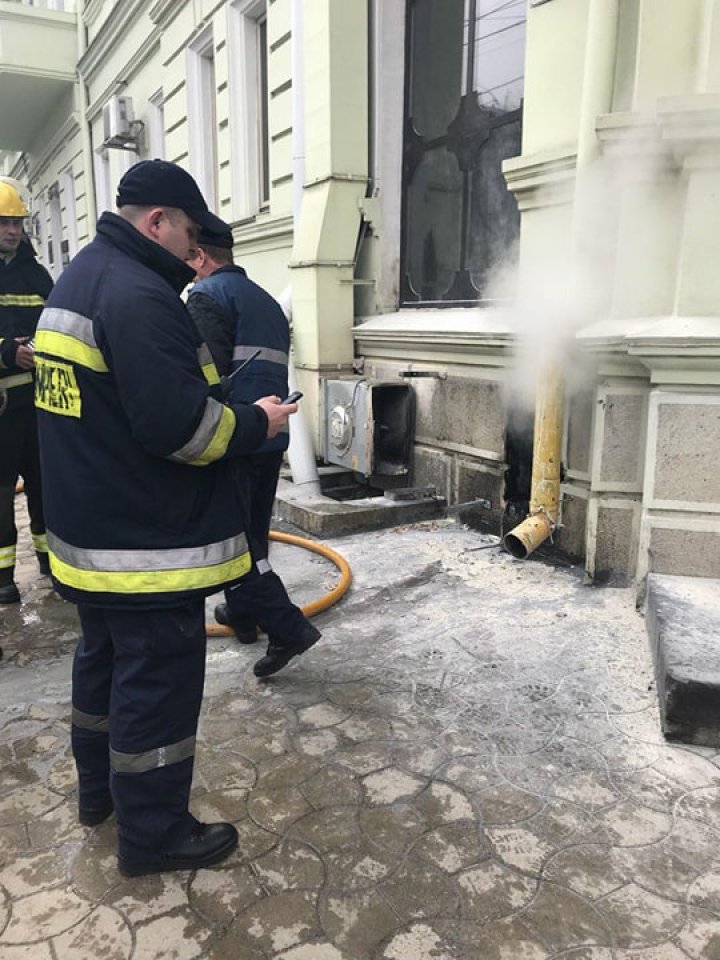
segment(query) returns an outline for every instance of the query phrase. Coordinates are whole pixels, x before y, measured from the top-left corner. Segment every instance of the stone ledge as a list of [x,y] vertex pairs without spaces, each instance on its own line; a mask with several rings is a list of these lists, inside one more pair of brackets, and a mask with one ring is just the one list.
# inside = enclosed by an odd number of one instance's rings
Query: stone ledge
[[716,579],[650,574],[648,578],[646,609],[646,625],[653,657],[663,733],[668,739],[691,744],[716,747],[720,745],[720,661],[717,638],[720,634],[720,581]]
[[444,498],[438,497],[409,500],[394,500],[384,496],[342,501],[323,496],[309,496],[302,493],[302,488],[296,488],[290,481],[280,480],[276,496],[275,511],[280,518],[315,536],[322,537],[337,536],[426,520],[444,516],[446,502]]

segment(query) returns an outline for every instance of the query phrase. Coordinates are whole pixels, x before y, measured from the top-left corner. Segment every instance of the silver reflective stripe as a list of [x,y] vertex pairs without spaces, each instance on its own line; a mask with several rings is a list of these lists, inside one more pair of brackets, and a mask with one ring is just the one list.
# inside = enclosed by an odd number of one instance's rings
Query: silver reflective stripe
[[51,331],[68,335],[80,341],[93,348],[98,349],[98,345],[93,332],[92,320],[85,316],[66,309],[46,307],[41,316],[38,325],[38,329]]
[[259,574],[263,574],[273,571],[270,562],[266,559],[262,559],[257,561],[256,566]]
[[211,353],[207,344],[203,343],[197,350],[198,361],[201,367],[214,362]]
[[85,713],[74,707],[72,709],[72,725],[88,731],[99,732],[107,732],[109,728],[109,718],[106,716],[93,715]]
[[[265,360],[288,367],[288,354],[283,351],[262,347],[261,352],[257,358],[259,360]],[[246,360],[254,354],[257,350],[259,346],[247,346],[241,345],[235,347],[233,351],[233,360],[238,361]]]
[[210,396],[206,402],[206,406],[200,424],[190,440],[180,449],[169,455],[168,459],[176,462],[191,463],[199,458],[212,441],[223,413],[223,405]]
[[226,540],[202,546],[167,550],[96,550],[79,548],[66,543],[53,533],[48,531],[48,545],[51,552],[62,561],[80,570],[112,572],[139,572],[211,567],[230,561],[247,551],[247,541],[243,533]]
[[17,374],[0,378],[0,385],[6,388],[11,388],[25,384],[32,383],[33,379],[32,373],[26,372],[27,373]]
[[174,764],[194,756],[195,750],[195,737],[191,736],[179,742],[136,754],[120,752],[110,748],[110,762],[112,770],[117,773],[139,774]]

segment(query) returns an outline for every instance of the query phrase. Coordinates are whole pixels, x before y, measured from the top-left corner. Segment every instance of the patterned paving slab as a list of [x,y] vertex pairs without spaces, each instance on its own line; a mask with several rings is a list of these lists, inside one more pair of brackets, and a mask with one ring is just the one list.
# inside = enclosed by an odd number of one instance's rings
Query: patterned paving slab
[[[75,820],[75,779],[68,748],[70,656],[77,629],[74,612],[35,579],[29,549],[22,554],[23,606],[3,613],[5,660],[0,667],[0,955],[5,960],[574,960],[720,960],[720,754],[710,749],[668,746],[660,735],[647,639],[630,590],[587,588],[577,570],[514,561],[480,535],[443,521],[332,541],[354,568],[355,586],[342,603],[317,619],[325,637],[312,651],[266,683],[257,683],[249,669],[261,651],[224,638],[212,639],[192,803],[198,817],[230,819],[240,831],[240,851],[212,870],[125,881],[115,870],[115,822],[85,830]],[[301,603],[331,586],[335,575],[324,561],[281,546],[274,560]]]

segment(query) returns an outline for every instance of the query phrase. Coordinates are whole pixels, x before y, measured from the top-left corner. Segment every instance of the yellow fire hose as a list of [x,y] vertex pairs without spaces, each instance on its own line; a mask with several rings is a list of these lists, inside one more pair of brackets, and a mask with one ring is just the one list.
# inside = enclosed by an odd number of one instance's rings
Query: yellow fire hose
[[[340,572],[341,576],[339,582],[332,590],[301,608],[304,615],[310,617],[327,609],[339,600],[348,590],[352,581],[352,575],[351,570],[347,562],[340,554],[323,544],[301,537],[272,530],[269,535],[271,540],[290,544],[298,546],[325,557],[333,562]],[[222,636],[235,634],[231,627],[214,623],[206,623],[206,631],[208,636]]]
[[[298,546],[318,554],[332,561],[340,572],[340,579],[334,588],[319,598],[300,608],[306,617],[311,617],[327,609],[341,599],[352,583],[352,573],[348,563],[340,554],[323,544],[301,537],[276,531],[270,531],[269,538],[274,541]],[[215,623],[206,623],[206,632],[208,636],[222,636],[235,634],[231,627]],[[16,485],[16,494],[23,492],[23,484],[21,479]]]

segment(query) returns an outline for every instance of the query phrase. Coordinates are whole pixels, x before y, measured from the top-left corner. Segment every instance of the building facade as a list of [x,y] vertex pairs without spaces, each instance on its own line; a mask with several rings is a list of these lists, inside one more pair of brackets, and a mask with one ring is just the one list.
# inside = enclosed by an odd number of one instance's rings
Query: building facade
[[433,486],[452,503],[475,501],[480,520],[496,531],[529,498],[534,394],[552,368],[563,371],[566,408],[558,547],[584,562],[589,575],[643,579],[648,571],[720,577],[720,482],[713,467],[720,444],[720,274],[713,260],[720,217],[720,0],[237,0],[47,0],[41,3],[0,2],[0,141],[2,172],[26,182],[32,199],[34,232],[46,264],[56,273],[91,235],[98,212],[111,208],[118,177],[137,158],[166,157],[193,172],[213,208],[233,226],[236,258],[272,293],[292,298],[295,362],[319,456],[323,458],[327,419],[322,382],[331,377],[412,383],[416,404],[411,483]]

